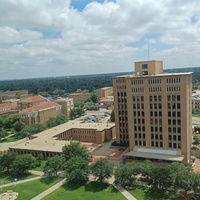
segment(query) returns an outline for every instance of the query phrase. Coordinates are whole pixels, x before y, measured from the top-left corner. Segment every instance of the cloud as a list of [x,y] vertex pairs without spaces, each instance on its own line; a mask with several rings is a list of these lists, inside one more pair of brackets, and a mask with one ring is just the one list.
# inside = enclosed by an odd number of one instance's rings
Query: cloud
[[165,67],[178,67],[199,66],[199,59],[198,55],[200,51],[199,43],[200,25],[200,2],[195,0],[158,1],[152,0],[120,0],[112,1],[108,0],[102,1],[87,1],[81,10],[77,7],[78,1],[76,0],[76,4],[69,0],[36,0],[32,1],[26,0],[0,0],[0,61],[1,79],[23,78],[47,76],[54,76],[76,74],[101,73],[121,71],[133,71],[133,61],[147,60],[148,49],[148,39],[149,41],[150,58],[155,59],[164,60]]

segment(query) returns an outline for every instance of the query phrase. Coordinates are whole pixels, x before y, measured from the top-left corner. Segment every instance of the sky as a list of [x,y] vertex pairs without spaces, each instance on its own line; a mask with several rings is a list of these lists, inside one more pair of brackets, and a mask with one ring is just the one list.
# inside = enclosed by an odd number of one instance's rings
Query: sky
[[45,77],[50,77],[65,76],[87,74],[97,74],[117,72],[127,72],[134,71],[134,62],[149,60],[163,60],[165,69],[174,68],[195,67],[200,66],[200,1],[196,0],[101,0],[94,1],[87,0],[0,0],[0,80]]

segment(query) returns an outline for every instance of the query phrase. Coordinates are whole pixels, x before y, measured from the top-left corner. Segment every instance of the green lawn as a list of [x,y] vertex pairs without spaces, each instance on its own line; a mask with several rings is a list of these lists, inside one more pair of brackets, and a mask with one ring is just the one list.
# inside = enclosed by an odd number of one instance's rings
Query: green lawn
[[199,117],[200,119],[200,114],[192,114],[192,117]]
[[18,181],[19,180],[24,180],[30,178],[36,177],[38,175],[31,174],[27,174],[23,176],[12,176],[7,172],[2,172],[4,173],[0,173],[0,184],[5,184],[13,182],[16,177]]
[[5,143],[14,142],[19,140],[22,138],[17,137],[19,136],[13,135],[9,137],[2,140],[1,139],[1,143]]
[[25,183],[21,184],[17,184],[14,188],[14,186],[8,187],[3,188],[3,189],[0,193],[3,193],[9,190],[13,190],[15,192],[19,193],[19,198],[18,196],[17,200],[27,200],[31,199],[39,194],[44,191],[51,187],[58,182],[62,180],[61,178],[51,179],[47,178],[43,178],[43,179],[38,180]]
[[105,183],[95,182],[86,182],[81,184],[73,183],[70,182],[70,183],[65,184],[65,185],[58,189],[54,192],[42,199],[45,200],[53,200],[55,199],[64,200],[68,199],[73,200],[87,200],[91,199],[106,200],[125,200],[126,198],[117,190],[111,185]]
[[32,170],[39,171],[43,172],[44,167],[46,162],[46,160],[42,160],[41,163],[41,165],[36,167],[37,168],[35,168]]
[[178,197],[177,199],[176,195],[171,194],[170,196],[168,193],[168,195],[156,193],[151,192],[151,190],[150,189],[140,188],[139,187],[129,191],[137,200],[178,200]]

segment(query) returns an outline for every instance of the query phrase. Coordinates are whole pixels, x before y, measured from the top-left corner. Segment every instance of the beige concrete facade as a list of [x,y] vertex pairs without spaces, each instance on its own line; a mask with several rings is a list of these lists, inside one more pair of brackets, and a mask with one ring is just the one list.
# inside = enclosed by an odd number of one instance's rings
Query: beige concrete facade
[[61,154],[63,146],[70,144],[70,141],[79,141],[88,148],[90,152],[96,149],[98,145],[115,138],[115,123],[84,123],[79,120],[73,120],[66,123],[53,128],[42,132],[33,136],[33,139],[27,141],[14,146],[9,149],[20,154],[30,153],[34,155],[34,156],[43,155],[44,158],[57,154]]
[[200,113],[200,91],[195,91],[195,93],[193,93],[192,98],[192,105],[193,113]]
[[56,102],[61,105],[62,105],[62,114],[63,114],[68,117],[70,116],[70,112],[72,108],[73,110],[74,106],[74,100],[71,98],[67,98],[63,99],[59,99],[54,102]]
[[30,108],[20,111],[19,114],[20,122],[22,122],[28,125],[32,125],[38,123],[44,123],[48,121],[51,117],[55,117],[61,114],[61,112],[62,106],[59,104],[55,102],[42,102],[36,106],[34,106]]
[[96,93],[99,99],[100,98],[110,96],[114,95],[113,94],[113,87],[106,87],[102,88],[98,89],[97,88]]
[[83,102],[83,103],[87,101],[91,96],[91,93],[71,93],[73,94],[69,94],[68,97],[68,98],[72,98],[74,101],[75,102]]
[[[152,152],[152,154],[172,154],[174,157],[177,156],[177,161],[183,155],[185,164],[190,161],[190,155],[192,127],[192,104],[191,100],[192,90],[192,73],[186,73],[164,74],[162,72],[162,62],[158,61],[148,61],[144,62],[135,63],[135,75],[122,76],[113,78],[114,100],[115,111],[116,133],[117,143],[124,144],[129,144],[131,151],[136,151],[137,149],[144,152]],[[135,155],[144,157],[144,154],[138,152],[132,155]],[[144,67],[147,72],[143,73]]]

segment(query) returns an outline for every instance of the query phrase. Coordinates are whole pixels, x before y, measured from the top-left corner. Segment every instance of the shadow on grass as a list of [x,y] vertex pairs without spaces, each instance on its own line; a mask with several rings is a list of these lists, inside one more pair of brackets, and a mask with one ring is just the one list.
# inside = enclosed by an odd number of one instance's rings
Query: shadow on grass
[[23,180],[29,177],[30,176],[32,176],[32,174],[28,173],[21,175],[17,175],[13,176],[9,174],[11,173],[7,171],[3,172],[1,172],[0,175],[0,179],[3,179],[1,180],[2,184],[6,183],[10,183],[16,181],[16,180],[18,181]]
[[56,176],[50,176],[52,177],[47,177],[40,179],[41,184],[42,183],[46,183],[44,184],[48,185],[50,184],[57,179],[59,178]]
[[79,187],[84,186],[87,184],[87,181],[81,181],[77,182],[73,181],[69,181],[71,182],[68,182],[61,187],[64,188],[65,190],[74,191],[72,190],[77,190]]
[[92,181],[90,182],[88,182],[85,186],[85,191],[95,192],[93,193],[98,192],[99,192],[103,190],[106,190],[109,186],[109,184],[100,182]]

